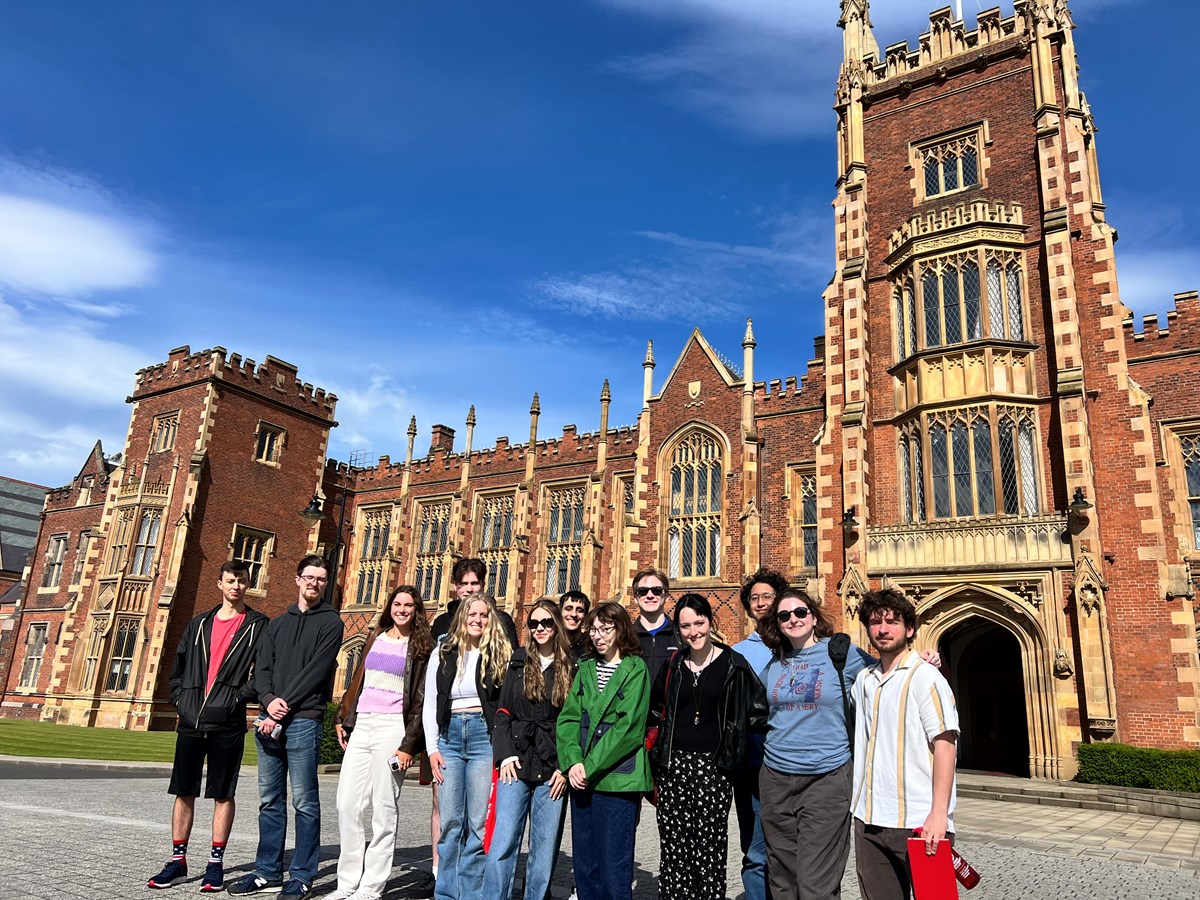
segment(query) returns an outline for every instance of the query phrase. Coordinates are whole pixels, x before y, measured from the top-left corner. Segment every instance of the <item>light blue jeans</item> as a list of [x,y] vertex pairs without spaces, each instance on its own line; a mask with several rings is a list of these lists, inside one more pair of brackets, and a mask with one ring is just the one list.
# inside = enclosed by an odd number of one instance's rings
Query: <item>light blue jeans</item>
[[741,876],[746,900],[770,900],[770,892],[766,877],[766,844],[762,829],[758,781],[759,777],[759,767],[742,769],[734,779],[734,806],[736,811],[739,829],[740,846],[743,853]]
[[530,839],[525,871],[524,900],[545,900],[548,896],[559,849],[563,819],[566,808],[565,797],[551,800],[549,782],[538,784],[518,779],[511,783],[500,782],[497,786],[495,825],[487,858],[482,895],[490,900],[512,900],[516,865],[527,818],[530,822]]
[[483,849],[483,837],[493,769],[493,751],[485,720],[481,712],[453,713],[447,731],[438,738],[439,750],[444,758],[443,782],[437,791],[442,830],[438,842],[439,868],[435,891],[435,900],[477,900],[481,897],[486,859]]
[[290,777],[292,802],[295,812],[296,847],[289,868],[290,877],[311,886],[316,876],[319,856],[321,825],[317,769],[322,724],[321,720],[296,718],[287,725],[279,740],[265,738],[256,731],[258,745],[259,839],[255,868],[256,874],[272,883],[282,882],[287,827],[286,789]]

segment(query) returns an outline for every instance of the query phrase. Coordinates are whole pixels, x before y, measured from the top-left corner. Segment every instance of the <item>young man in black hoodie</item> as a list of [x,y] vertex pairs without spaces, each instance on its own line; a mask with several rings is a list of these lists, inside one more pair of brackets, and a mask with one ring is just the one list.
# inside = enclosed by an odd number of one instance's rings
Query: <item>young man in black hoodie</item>
[[648,568],[635,573],[632,584],[633,592],[640,614],[633,625],[642,647],[642,655],[649,673],[650,683],[654,684],[661,670],[680,645],[672,619],[665,612],[667,604],[671,598],[669,580],[665,573],[655,568]]
[[[343,636],[343,623],[339,613],[323,600],[328,578],[328,565],[321,556],[308,555],[297,566],[298,601],[266,627],[257,655],[255,685],[264,713],[257,726],[260,813],[258,849],[254,871],[229,887],[230,894],[280,893],[284,897],[302,897],[309,894],[316,875],[320,842],[320,809],[317,768],[324,712],[332,693],[332,677]],[[286,788],[289,777],[292,783],[292,801],[295,812],[296,844],[286,884],[283,880],[283,860],[286,831]]]
[[161,872],[148,880],[148,888],[168,888],[187,879],[187,847],[193,824],[196,798],[199,794],[205,761],[209,764],[205,797],[213,799],[212,848],[200,888],[201,892],[219,892],[224,888],[223,857],[234,819],[235,796],[247,729],[246,702],[256,699],[253,682],[253,665],[258,644],[269,619],[246,605],[242,601],[250,580],[246,563],[231,560],[221,566],[218,585],[222,600],[218,607],[191,620],[180,641],[170,681],[172,702],[178,713],[177,742],[168,792],[176,796],[172,817],[172,856]]

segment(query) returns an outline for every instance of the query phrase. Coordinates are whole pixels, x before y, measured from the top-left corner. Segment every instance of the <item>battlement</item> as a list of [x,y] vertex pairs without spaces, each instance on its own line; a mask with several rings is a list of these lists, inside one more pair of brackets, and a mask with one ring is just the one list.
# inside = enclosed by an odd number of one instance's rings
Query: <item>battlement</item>
[[810,362],[808,371],[802,377],[791,376],[781,379],[755,382],[753,392],[755,413],[760,414],[803,409],[820,406],[825,388],[823,360],[815,360]]
[[312,384],[299,382],[297,366],[269,355],[261,365],[219,346],[193,353],[187,344],[171,350],[165,362],[143,368],[136,373],[136,385],[131,400],[217,379],[309,413],[332,419],[338,396]]
[[1165,314],[1165,322],[1161,324],[1157,314],[1143,315],[1141,331],[1136,331],[1133,315],[1126,317],[1122,324],[1128,357],[1134,359],[1180,352],[1200,350],[1200,296],[1196,290],[1174,294],[1174,308]]
[[960,203],[952,207],[913,216],[889,235],[889,255],[895,255],[911,242],[929,235],[983,225],[998,226],[1008,229],[1011,233],[984,235],[988,237],[1018,237],[1024,228],[1023,209],[1020,203],[991,202],[979,200],[969,203]]

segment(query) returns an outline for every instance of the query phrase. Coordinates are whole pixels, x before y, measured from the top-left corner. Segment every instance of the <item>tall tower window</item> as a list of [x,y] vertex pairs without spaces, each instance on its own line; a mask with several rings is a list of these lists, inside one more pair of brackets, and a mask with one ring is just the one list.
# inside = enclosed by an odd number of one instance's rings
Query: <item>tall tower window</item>
[[487,568],[484,590],[498,598],[506,596],[509,578],[510,562],[510,552],[513,542],[514,494],[485,497],[481,502],[481,521],[478,539],[478,555]]
[[[580,575],[585,506],[585,491],[583,486],[551,490],[548,499],[548,531],[546,541],[546,594],[560,594],[569,590],[578,590],[580,586]],[[632,494],[629,490],[622,498],[622,502]],[[631,488],[633,482],[625,482]]]
[[48,541],[41,587],[50,589],[57,588],[60,583],[68,539],[70,535],[64,534],[50,536]]
[[389,544],[391,513],[391,508],[368,510],[363,514],[362,525],[362,544],[360,548],[355,605],[375,606],[379,605],[381,589],[386,575],[386,569],[389,558]]
[[1200,549],[1200,435],[1191,435],[1181,440],[1186,480],[1188,501],[1193,538],[1193,546]]
[[29,689],[36,688],[44,653],[48,638],[48,623],[38,623],[30,626],[27,635],[25,647],[26,652],[19,678],[18,687]]
[[268,560],[274,535],[237,525],[235,529],[232,544],[232,558],[245,564],[249,572],[248,588],[253,590],[265,589]]
[[416,534],[416,561],[413,580],[426,600],[436,606],[441,596],[443,563],[444,557],[449,545],[449,525],[451,504],[447,501],[420,504]]
[[105,687],[106,692],[125,692],[128,688],[132,670],[139,629],[137,619],[120,619],[115,629],[113,644]]
[[144,510],[141,515],[131,558],[130,575],[142,577],[149,577],[152,573],[156,547],[160,528],[162,515],[161,510]]
[[677,445],[671,459],[668,522],[668,568],[670,578],[716,577],[720,572],[721,514],[723,495],[723,467],[721,450],[715,438],[695,430]]
[[801,497],[800,512],[800,521],[802,542],[803,564],[806,569],[816,569],[818,564],[817,502],[816,477],[814,473],[801,475],[800,484]]
[[917,148],[916,155],[922,175],[923,198],[930,198],[972,187],[980,183],[979,149],[980,145],[979,129],[975,128],[968,133]]

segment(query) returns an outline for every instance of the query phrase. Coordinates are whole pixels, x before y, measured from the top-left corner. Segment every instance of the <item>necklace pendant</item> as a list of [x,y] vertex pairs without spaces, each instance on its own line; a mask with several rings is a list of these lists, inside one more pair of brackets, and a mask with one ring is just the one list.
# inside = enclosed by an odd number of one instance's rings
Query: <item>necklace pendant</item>
[[694,716],[694,726],[698,726],[700,718],[700,714],[698,710]]

